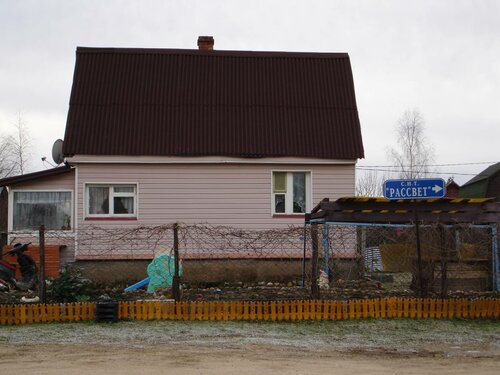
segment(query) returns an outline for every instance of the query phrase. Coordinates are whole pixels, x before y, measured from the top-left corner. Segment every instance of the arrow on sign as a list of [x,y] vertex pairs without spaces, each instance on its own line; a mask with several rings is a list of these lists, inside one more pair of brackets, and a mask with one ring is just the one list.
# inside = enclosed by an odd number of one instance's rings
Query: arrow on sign
[[433,188],[432,186],[432,190],[436,193],[441,192],[439,191],[443,190],[443,188],[437,185],[436,184]]

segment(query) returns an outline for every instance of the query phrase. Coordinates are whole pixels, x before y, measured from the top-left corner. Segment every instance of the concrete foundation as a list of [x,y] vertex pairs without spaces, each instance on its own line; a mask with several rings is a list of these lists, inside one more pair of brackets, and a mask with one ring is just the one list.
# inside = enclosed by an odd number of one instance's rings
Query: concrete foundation
[[[235,259],[228,260],[184,260],[182,280],[186,282],[197,283],[240,282],[253,282],[264,281],[281,282],[299,280],[302,274],[302,260],[288,260],[250,259],[239,260]],[[151,261],[145,260],[111,260],[109,261],[78,261],[73,264],[81,271],[84,277],[94,281],[103,282],[112,282],[140,280],[148,276],[146,270]],[[307,261],[305,267],[310,267]]]
[[[198,283],[243,282],[257,282],[261,281],[274,282],[284,282],[302,280],[302,259],[220,259],[218,260],[183,260],[183,282]],[[73,265],[79,268],[83,276],[91,280],[101,282],[121,282],[138,281],[148,276],[146,270],[150,260],[94,260],[92,261],[78,261]],[[331,266],[333,279],[342,279],[346,280],[359,278],[358,269],[354,260],[346,259],[335,260]],[[309,260],[306,260],[306,276],[311,273]]]

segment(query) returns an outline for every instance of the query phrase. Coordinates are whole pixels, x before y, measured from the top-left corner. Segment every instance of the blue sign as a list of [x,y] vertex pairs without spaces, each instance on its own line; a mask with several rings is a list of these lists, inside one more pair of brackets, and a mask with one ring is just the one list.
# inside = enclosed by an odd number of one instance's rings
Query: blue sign
[[384,196],[388,199],[416,199],[437,198],[441,198],[445,196],[446,189],[445,188],[445,181],[442,179],[409,179],[407,180],[388,180],[384,182]]

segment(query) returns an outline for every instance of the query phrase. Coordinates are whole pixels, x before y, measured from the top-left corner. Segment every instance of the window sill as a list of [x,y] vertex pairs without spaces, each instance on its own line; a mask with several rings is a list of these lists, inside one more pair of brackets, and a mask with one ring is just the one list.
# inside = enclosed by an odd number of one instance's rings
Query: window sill
[[272,218],[287,218],[285,219],[292,218],[305,218],[305,214],[274,214],[273,213]]
[[85,217],[84,221],[136,221],[138,220],[137,217]]

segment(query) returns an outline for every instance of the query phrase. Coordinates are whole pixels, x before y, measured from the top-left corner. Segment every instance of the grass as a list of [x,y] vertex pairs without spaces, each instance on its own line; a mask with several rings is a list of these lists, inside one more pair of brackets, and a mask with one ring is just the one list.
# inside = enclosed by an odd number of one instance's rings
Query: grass
[[459,320],[418,320],[402,319],[374,320],[359,321],[317,322],[194,322],[159,321],[141,322],[134,321],[111,324],[79,323],[25,325],[21,326],[4,327],[0,328],[0,345],[28,345],[32,344],[79,345],[102,345],[144,347],[152,345],[215,345],[231,347],[250,345],[268,345],[300,348],[307,351],[336,351],[363,350],[367,351],[380,350],[396,352],[418,352],[429,348],[457,346],[487,348],[491,351],[500,353],[500,322],[495,321]]

